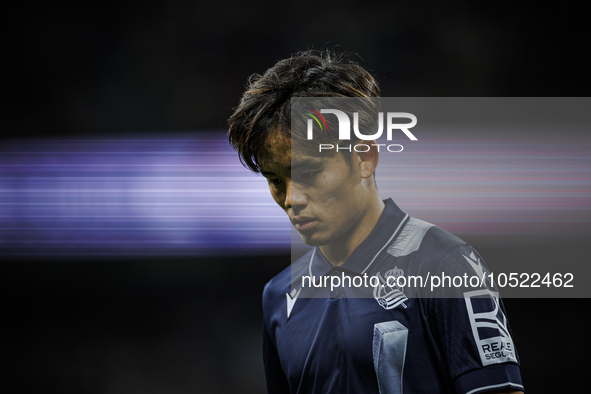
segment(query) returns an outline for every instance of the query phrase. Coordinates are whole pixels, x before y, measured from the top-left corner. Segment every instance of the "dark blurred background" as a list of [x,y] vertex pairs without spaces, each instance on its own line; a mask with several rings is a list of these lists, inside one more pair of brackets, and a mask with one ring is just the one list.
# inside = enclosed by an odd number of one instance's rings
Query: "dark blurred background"
[[[80,138],[147,138],[158,132],[222,132],[250,74],[263,72],[275,62],[299,50],[331,48],[360,55],[360,63],[379,77],[384,96],[589,96],[588,60],[589,34],[580,8],[567,1],[542,10],[542,4],[521,5],[486,2],[471,3],[352,1],[309,3],[262,1],[189,2],[176,0],[143,2],[126,0],[117,2],[53,3],[21,3],[7,6],[4,48],[4,139],[13,140]],[[3,382],[13,388],[11,392],[84,393],[256,393],[265,392],[260,347],[261,320],[260,295],[265,282],[289,264],[290,255],[217,255],[168,258],[148,257],[23,258],[2,254],[4,309]],[[529,392],[575,391],[583,377],[584,314],[590,303],[585,299],[505,299],[505,303],[523,365],[522,375]],[[562,249],[588,263],[583,241],[535,248],[476,246],[486,259],[502,258],[504,252],[532,257],[553,255],[559,265]]]

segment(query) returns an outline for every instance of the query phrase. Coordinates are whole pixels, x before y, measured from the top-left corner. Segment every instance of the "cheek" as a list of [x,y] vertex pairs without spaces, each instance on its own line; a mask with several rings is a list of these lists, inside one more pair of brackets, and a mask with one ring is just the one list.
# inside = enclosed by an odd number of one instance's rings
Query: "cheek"
[[280,190],[272,185],[269,185],[269,189],[272,196],[275,201],[279,206],[283,207],[283,205],[285,201],[285,193]]
[[344,211],[346,211],[346,205],[347,196],[350,191],[343,183],[333,179],[321,179],[323,187],[319,188],[316,194],[316,199],[322,210],[327,214],[334,217],[334,219],[338,219]]
[[324,194],[332,199],[337,199],[339,200],[347,198],[350,193],[351,193],[354,186],[351,181],[351,179],[343,174],[337,173],[339,174],[330,174],[325,176],[321,181],[324,190]]
[[343,219],[344,221],[354,210],[358,203],[358,198],[357,191],[354,184],[349,177],[328,177],[322,180],[324,183],[323,191],[319,197],[326,212],[329,213],[337,220]]

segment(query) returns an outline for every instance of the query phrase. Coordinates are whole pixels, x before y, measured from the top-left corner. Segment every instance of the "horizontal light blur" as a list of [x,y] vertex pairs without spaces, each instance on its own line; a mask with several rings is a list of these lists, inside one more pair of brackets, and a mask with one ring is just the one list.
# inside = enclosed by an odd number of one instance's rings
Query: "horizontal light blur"
[[244,169],[222,133],[192,133],[173,137],[163,134],[163,139],[141,138],[114,140],[47,140],[6,142],[1,145],[0,178],[0,253],[12,255],[92,255],[136,256],[153,255],[187,255],[284,252],[290,248],[289,222],[269,196],[266,181]]
[[[124,139],[93,139],[8,141],[0,144],[0,255],[7,256],[171,256],[290,253],[290,222],[270,197],[265,179],[244,169],[222,133],[186,133]],[[383,198],[392,197],[401,208],[413,216],[432,222],[460,235],[516,234],[520,236],[591,233],[591,141],[583,139],[570,141],[438,140],[430,139],[404,143],[404,151],[400,153],[382,153],[377,173],[378,188]]]
[[466,233],[508,233],[520,235],[582,233],[591,231],[591,142],[583,140],[566,142],[552,141],[517,141],[463,140],[441,141],[432,140],[406,145],[404,155],[382,154],[377,176],[382,196],[393,196],[396,202],[412,215],[437,224],[453,232]]

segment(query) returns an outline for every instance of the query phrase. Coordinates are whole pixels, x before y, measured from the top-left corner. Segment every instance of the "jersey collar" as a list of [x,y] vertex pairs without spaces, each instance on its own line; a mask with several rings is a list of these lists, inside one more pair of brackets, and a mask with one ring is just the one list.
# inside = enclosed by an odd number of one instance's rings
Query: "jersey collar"
[[311,256],[307,274],[319,276],[327,275],[332,271],[348,271],[353,274],[362,275],[368,271],[381,254],[386,252],[388,246],[394,242],[403,226],[408,221],[409,217],[390,198],[384,201],[385,207],[375,227],[369,235],[343,264],[337,267],[331,265],[316,246]]

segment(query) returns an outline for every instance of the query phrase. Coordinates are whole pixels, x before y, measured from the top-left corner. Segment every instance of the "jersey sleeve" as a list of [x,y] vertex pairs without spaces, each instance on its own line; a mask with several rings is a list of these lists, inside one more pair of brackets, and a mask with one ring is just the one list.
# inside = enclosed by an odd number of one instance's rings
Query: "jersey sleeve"
[[287,380],[280,363],[276,348],[271,339],[265,324],[264,326],[263,331],[263,357],[266,380],[267,388],[267,392],[270,394],[289,394],[290,392]]
[[[504,305],[497,290],[487,277],[488,269],[476,251],[468,245],[461,245],[453,248],[443,259],[436,274],[442,277],[449,277],[449,286],[443,286],[433,293],[429,301],[430,323],[448,370],[449,377],[453,382],[458,393],[474,394],[506,389],[524,390],[520,374],[518,354],[515,348]],[[470,286],[468,279],[473,276],[480,278],[481,282],[473,280],[472,284],[481,283],[477,286]],[[463,279],[461,285],[458,276]]]
[[263,292],[263,358],[266,381],[267,389],[267,394],[289,394],[290,390],[287,378],[282,368],[277,350],[275,337],[268,318],[270,311],[273,307],[268,304],[273,304],[273,297],[271,293],[269,284],[268,283]]

